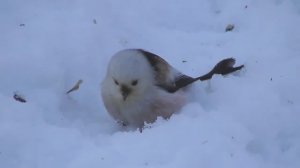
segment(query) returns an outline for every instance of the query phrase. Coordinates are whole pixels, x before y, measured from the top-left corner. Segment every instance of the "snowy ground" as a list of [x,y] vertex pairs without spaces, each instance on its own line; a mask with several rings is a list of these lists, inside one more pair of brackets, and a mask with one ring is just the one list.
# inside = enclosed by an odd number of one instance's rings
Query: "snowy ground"
[[[0,0],[0,168],[81,168],[108,167],[137,168],[144,167],[237,168],[300,168],[300,78],[300,2],[296,0],[179,0],[151,0],[80,0],[70,1],[64,0],[36,1]],[[218,61],[227,57],[235,57],[238,64],[245,64],[246,68],[239,73],[225,77],[215,76],[210,82],[196,83],[189,103],[168,121],[160,119],[144,132],[122,132],[108,115],[102,104],[99,86],[106,70],[106,65],[113,54],[124,48],[142,48],[161,55],[180,71],[192,76],[203,75]],[[84,80],[80,90],[69,95],[64,94],[79,78]],[[16,102],[12,97],[15,90],[26,97],[27,103]],[[225,32],[225,27],[230,23],[236,26],[232,32]]]

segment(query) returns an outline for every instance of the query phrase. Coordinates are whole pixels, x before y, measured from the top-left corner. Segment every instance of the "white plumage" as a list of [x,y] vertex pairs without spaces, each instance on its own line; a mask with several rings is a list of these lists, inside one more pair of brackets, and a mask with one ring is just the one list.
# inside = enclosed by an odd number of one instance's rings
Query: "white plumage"
[[228,59],[216,65],[212,71],[202,77],[194,78],[188,76],[181,73],[168,64],[166,61],[157,55],[140,49],[126,49],[115,54],[111,59],[108,66],[107,73],[102,83],[101,91],[104,104],[109,114],[117,121],[132,127],[142,128],[145,123],[152,123],[160,116],[166,119],[170,117],[174,113],[180,110],[186,101],[186,86],[198,80],[209,80],[214,73],[224,74],[213,70],[218,69],[231,68],[231,73],[237,69],[232,70],[232,66],[234,63],[234,59]]

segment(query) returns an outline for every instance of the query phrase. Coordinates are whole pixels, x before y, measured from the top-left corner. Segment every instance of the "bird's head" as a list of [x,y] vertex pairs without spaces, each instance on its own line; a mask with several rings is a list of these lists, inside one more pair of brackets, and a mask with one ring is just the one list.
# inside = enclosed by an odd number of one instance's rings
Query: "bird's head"
[[108,67],[107,76],[106,80],[108,80],[112,86],[112,95],[117,98],[123,101],[128,101],[138,99],[142,96],[148,91],[149,87],[153,86],[154,79],[153,75],[153,71],[149,63],[143,55],[139,52],[135,50],[130,50],[114,55],[110,62]]

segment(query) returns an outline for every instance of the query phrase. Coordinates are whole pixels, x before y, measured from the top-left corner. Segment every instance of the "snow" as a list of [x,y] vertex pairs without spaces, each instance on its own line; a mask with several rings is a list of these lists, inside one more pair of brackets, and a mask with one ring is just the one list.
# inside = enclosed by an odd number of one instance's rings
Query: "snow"
[[[139,0],[118,0],[34,1],[0,0],[0,7],[0,141],[0,168],[42,168],[125,167],[196,167],[225,167],[296,168],[300,167],[300,80],[298,76],[300,64],[300,4],[298,0],[177,0],[153,1]],[[192,76],[202,75],[210,70],[214,64],[224,58],[235,57],[238,64],[245,64],[246,68],[240,72],[225,77],[215,76],[211,81],[195,83],[190,96],[191,101],[177,114],[167,121],[160,119],[142,132],[136,131],[122,131],[107,113],[102,103],[99,85],[105,74],[107,64],[111,56],[118,51],[127,48],[142,48],[161,55],[180,71]],[[79,91],[65,94],[80,78],[84,81]],[[13,100],[14,91],[20,93],[28,101],[24,104]],[[233,32],[224,32],[227,24],[235,24]]]

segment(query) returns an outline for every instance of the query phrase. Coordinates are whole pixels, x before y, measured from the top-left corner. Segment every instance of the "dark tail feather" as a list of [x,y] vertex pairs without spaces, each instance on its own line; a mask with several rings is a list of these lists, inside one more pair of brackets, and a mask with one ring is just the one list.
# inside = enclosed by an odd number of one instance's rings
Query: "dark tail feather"
[[175,81],[175,85],[174,86],[172,85],[171,87],[167,85],[157,85],[160,87],[171,93],[173,93],[182,88],[193,83],[194,82],[199,80],[203,81],[211,79],[214,74],[217,74],[226,75],[230,73],[234,72],[243,68],[245,66],[243,65],[237,67],[233,67],[233,66],[235,63],[235,59],[231,58],[229,58],[221,61],[217,64],[215,66],[210,72],[202,76],[195,78],[194,78],[184,75],[179,76]]
[[206,74],[195,79],[203,81],[211,79],[214,74],[217,74],[226,75],[230,73],[234,72],[243,68],[245,66],[243,65],[237,67],[233,67],[233,66],[235,63],[235,59],[233,58],[228,58],[221,61],[217,64],[215,66],[210,72]]

